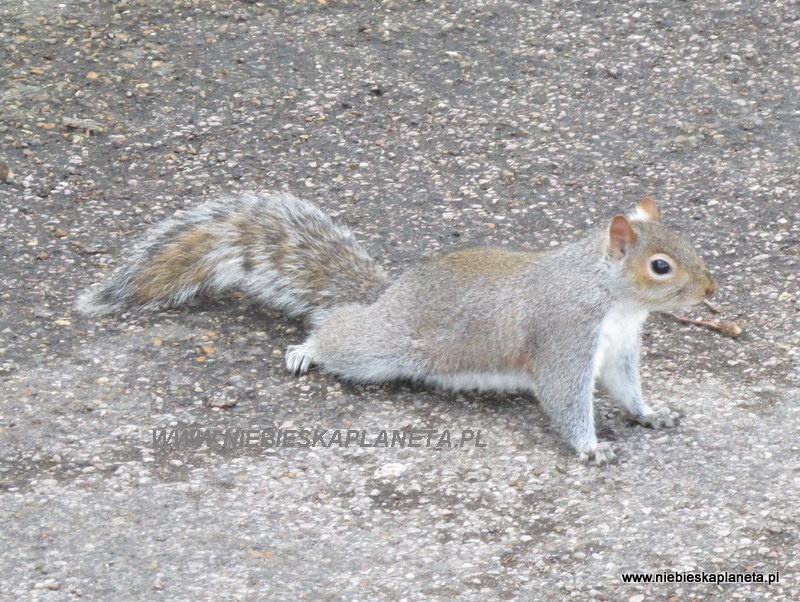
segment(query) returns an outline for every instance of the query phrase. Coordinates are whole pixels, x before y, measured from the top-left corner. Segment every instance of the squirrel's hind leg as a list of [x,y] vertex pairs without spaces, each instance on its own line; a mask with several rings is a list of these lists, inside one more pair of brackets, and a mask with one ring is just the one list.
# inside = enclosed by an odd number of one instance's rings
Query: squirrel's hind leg
[[341,306],[326,314],[322,320],[314,326],[308,338],[301,344],[288,347],[286,355],[286,368],[297,376],[306,373],[311,365],[315,365],[344,379],[364,383],[380,383],[397,379],[417,379],[420,375],[418,364],[403,337],[394,332],[383,317],[373,315],[374,309],[370,306],[358,304]]

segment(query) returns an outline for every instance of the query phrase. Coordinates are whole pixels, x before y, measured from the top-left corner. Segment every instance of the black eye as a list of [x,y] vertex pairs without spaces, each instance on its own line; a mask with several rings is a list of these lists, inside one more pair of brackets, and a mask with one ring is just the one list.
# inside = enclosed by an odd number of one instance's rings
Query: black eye
[[651,262],[651,267],[654,273],[658,275],[665,275],[671,272],[672,268],[669,262],[663,259],[656,259]]

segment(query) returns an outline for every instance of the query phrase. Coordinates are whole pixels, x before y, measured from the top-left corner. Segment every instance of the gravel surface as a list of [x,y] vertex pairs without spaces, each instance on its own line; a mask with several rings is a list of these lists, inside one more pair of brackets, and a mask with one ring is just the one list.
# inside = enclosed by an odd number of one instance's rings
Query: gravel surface
[[[463,2],[125,0],[68,2],[0,0],[0,598],[7,600],[671,600],[798,600],[800,469],[800,6],[795,2],[602,2],[483,0]],[[602,396],[596,404],[600,436],[614,443],[621,461],[605,469],[581,465],[531,399],[515,395],[451,394],[408,384],[358,388],[316,371],[296,380],[283,371],[284,348],[303,339],[303,326],[235,295],[160,314],[89,319],[71,312],[76,294],[108,274],[151,223],[220,193],[285,189],[312,200],[347,224],[392,274],[423,255],[480,244],[541,249],[571,239],[649,194],[660,202],[664,219],[697,243],[719,283],[718,316],[698,307],[688,317],[736,321],[744,331],[737,340],[666,317],[653,317],[645,329],[643,378],[647,397],[684,415],[674,432],[635,428]],[[156,448],[152,429],[355,429],[371,435],[403,429],[480,430],[481,447],[328,447]],[[625,574],[733,573],[780,576],[778,584],[624,583]]]

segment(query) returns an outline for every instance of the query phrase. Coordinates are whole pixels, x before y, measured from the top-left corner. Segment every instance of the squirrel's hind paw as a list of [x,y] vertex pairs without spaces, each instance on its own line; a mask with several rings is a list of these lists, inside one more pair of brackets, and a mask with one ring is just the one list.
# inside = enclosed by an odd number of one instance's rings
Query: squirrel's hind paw
[[314,363],[313,348],[307,343],[299,345],[291,345],[287,347],[286,358],[286,367],[289,372],[296,376],[302,375],[307,373],[310,367]]
[[665,429],[675,427],[679,421],[679,414],[668,409],[655,409],[640,416],[635,416],[634,420],[639,424],[646,427],[656,429]]
[[580,460],[585,463],[593,463],[598,466],[610,464],[617,461],[617,457],[612,448],[611,444],[607,442],[601,442],[594,448],[590,450],[585,450],[580,453]]

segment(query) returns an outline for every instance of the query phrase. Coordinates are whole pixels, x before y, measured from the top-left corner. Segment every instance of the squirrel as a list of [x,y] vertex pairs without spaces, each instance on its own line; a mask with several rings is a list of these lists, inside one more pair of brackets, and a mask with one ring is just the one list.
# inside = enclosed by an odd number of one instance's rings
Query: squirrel
[[105,283],[87,290],[77,301],[78,311],[97,316],[124,310],[149,310],[180,305],[200,293],[237,289],[290,316],[306,318],[310,333],[303,344],[289,346],[285,356],[286,369],[298,376],[314,365],[352,382],[379,383],[395,379],[420,381],[448,389],[514,390],[533,394],[582,460],[604,465],[617,459],[609,442],[598,442],[594,428],[593,394],[596,381],[640,424],[657,429],[673,427],[678,417],[668,409],[653,409],[643,401],[639,373],[641,329],[650,311],[671,311],[697,304],[714,292],[716,285],[703,261],[688,242],[659,222],[659,206],[650,198],[643,199],[629,215],[615,215],[605,227],[544,253],[481,248],[470,248],[427,259],[392,281],[358,244],[352,233],[310,202],[288,194],[248,193],[205,203],[158,224]]

